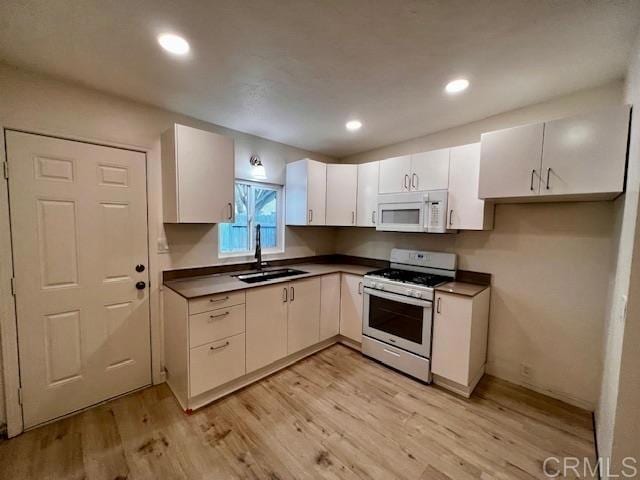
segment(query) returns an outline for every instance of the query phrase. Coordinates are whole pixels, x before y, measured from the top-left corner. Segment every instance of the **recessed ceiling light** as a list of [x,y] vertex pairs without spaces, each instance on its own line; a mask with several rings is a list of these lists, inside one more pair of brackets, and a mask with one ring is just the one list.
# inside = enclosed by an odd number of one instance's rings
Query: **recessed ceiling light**
[[350,131],[355,131],[359,130],[362,126],[362,123],[358,120],[350,120],[352,121],[348,121],[345,125],[346,129]]
[[190,51],[190,47],[188,42],[184,38],[174,34],[165,33],[158,36],[158,41],[162,48],[171,53],[177,55],[185,55]]
[[463,91],[467,89],[469,85],[469,81],[463,78],[459,78],[449,82],[446,86],[445,89],[447,93],[452,94],[458,93]]

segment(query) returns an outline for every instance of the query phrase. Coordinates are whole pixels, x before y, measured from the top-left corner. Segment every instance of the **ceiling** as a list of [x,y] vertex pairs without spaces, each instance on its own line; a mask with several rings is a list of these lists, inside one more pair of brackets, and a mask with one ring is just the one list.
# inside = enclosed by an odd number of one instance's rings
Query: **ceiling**
[[[224,126],[321,153],[341,157],[455,126],[556,96],[622,78],[640,22],[640,2],[632,0],[419,0],[179,0],[82,0],[3,0],[0,4],[0,60],[189,115]],[[155,35],[168,31],[184,35],[193,49],[187,58],[174,58],[159,49]],[[453,98],[443,93],[444,84],[461,75],[472,81],[469,90]],[[344,124],[350,118],[360,118],[365,126],[357,133],[346,132]]]

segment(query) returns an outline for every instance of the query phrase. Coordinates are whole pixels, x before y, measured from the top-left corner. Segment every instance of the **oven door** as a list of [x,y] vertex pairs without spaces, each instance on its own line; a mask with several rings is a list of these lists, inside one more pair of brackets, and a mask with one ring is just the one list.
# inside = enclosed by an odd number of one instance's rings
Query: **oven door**
[[430,358],[432,327],[432,302],[377,290],[366,287],[364,291],[363,334],[424,357]]

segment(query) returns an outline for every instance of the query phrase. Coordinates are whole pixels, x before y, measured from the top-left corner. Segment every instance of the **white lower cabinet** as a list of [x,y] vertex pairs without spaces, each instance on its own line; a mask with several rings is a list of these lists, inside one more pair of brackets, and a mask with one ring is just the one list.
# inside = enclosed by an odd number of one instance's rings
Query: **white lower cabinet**
[[287,352],[287,312],[288,284],[281,283],[275,285],[253,288],[247,291],[246,317],[247,329],[246,340],[247,352],[246,356],[247,372],[252,372],[286,356]]
[[242,376],[246,373],[245,364],[245,335],[243,333],[219,341],[197,347],[190,350],[189,370],[190,374],[190,396],[196,396]]
[[320,340],[325,340],[340,334],[340,307],[341,285],[341,273],[325,275],[321,278],[321,293],[320,316]]
[[358,275],[348,274],[342,274],[340,302],[340,334],[355,342],[362,343],[363,309],[363,277]]
[[311,346],[319,342],[321,299],[321,278],[315,277],[289,283],[288,314],[287,354],[292,354]]
[[436,292],[434,303],[434,314],[432,360],[432,372],[434,376],[434,382],[468,397],[484,373],[486,361],[490,289],[488,287],[473,297],[464,295],[440,292]]

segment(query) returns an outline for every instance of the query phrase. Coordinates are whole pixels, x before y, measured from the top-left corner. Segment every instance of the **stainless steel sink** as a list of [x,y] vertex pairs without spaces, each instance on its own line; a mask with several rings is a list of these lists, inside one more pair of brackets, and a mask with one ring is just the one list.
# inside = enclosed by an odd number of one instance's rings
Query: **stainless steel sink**
[[234,275],[238,279],[246,283],[254,283],[263,282],[276,279],[281,278],[303,274],[308,273],[303,271],[292,269],[278,269],[276,270],[270,270]]

